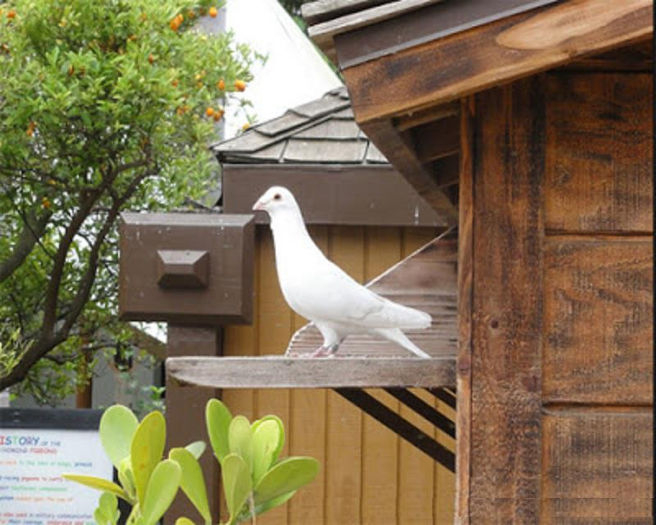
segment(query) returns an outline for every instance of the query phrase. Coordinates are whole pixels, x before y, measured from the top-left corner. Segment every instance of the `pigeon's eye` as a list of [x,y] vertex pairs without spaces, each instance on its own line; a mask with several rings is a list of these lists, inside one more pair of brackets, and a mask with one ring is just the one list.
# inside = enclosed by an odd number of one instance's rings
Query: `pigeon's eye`
[[276,193],[273,198],[276,201],[280,201],[282,198],[281,194],[277,193]]

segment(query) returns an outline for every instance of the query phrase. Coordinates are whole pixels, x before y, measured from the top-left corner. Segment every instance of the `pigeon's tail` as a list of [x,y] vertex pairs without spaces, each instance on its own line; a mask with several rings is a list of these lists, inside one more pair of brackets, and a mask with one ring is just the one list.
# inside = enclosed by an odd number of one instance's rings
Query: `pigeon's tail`
[[391,329],[376,329],[375,332],[386,339],[387,339],[398,344],[404,348],[410,351],[419,357],[424,358],[430,358],[431,356],[423,351],[410,341],[404,333],[399,328],[395,328]]
[[408,330],[409,329],[423,329],[431,327],[432,318],[428,313],[397,303],[391,303],[393,311],[390,311],[392,318],[391,322],[393,326]]

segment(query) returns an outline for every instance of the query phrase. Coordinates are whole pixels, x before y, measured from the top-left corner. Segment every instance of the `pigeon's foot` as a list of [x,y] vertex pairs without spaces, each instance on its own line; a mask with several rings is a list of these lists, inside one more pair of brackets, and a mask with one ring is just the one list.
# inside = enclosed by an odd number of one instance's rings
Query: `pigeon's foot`
[[313,352],[313,353],[308,356],[312,358],[330,357],[332,354],[331,348],[327,348],[323,346],[322,346],[318,348]]

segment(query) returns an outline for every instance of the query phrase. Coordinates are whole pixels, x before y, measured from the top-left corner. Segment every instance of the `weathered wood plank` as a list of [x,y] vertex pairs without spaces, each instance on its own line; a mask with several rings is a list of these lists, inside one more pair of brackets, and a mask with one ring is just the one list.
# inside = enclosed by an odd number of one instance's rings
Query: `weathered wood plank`
[[643,412],[585,413],[547,412],[543,420],[544,443],[541,523],[653,524],[651,511],[653,454],[652,447],[653,418],[648,409]]
[[[622,2],[609,2],[605,0],[570,0],[500,20],[389,55],[343,70],[356,118],[360,125],[423,109],[545,70],[557,67],[579,58],[637,42],[648,40],[653,32],[652,12],[653,6],[651,0],[629,0]],[[366,133],[380,148],[383,142],[372,129]]]
[[544,151],[543,77],[538,76],[476,95],[476,109],[474,174],[473,271],[471,430],[469,506],[471,522],[480,523],[537,523],[539,518],[541,424],[540,411],[541,378],[542,264],[541,253],[542,221],[541,206]]
[[454,358],[346,358],[318,359],[287,358],[271,356],[267,357],[204,358],[200,357],[171,358],[167,359],[167,373],[183,386],[200,386],[214,388],[323,388],[362,387],[430,387],[451,386],[455,384]]
[[609,404],[649,404],[653,402],[652,384],[653,374],[653,253],[652,238],[628,237],[582,238],[572,239],[568,237],[547,238],[545,245],[543,394],[545,402],[567,402]]
[[571,74],[547,75],[546,125],[545,224],[547,231],[614,232],[651,232],[653,209],[653,131],[652,126],[653,104],[653,75],[649,74]]
[[469,504],[471,448],[471,383],[473,288],[473,217],[474,209],[473,180],[474,128],[475,102],[474,97],[467,97],[461,101],[460,118],[460,198],[459,211],[457,280],[458,296],[458,336],[456,392],[457,396],[456,429],[457,434],[456,449],[456,483],[455,524],[469,525]]
[[608,52],[574,61],[562,67],[560,71],[599,72],[637,72],[652,73],[654,64],[653,59],[653,45],[651,41],[646,41],[638,44],[617,49]]

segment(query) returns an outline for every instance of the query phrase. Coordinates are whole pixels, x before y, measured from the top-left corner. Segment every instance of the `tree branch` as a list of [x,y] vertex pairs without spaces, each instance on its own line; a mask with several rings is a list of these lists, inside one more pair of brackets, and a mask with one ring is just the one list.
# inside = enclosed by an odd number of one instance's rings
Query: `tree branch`
[[[46,313],[49,317],[47,326],[45,315],[40,338],[21,356],[20,360],[10,373],[0,379],[0,391],[24,379],[32,366],[41,358],[67,338],[72,327],[82,311],[91,291],[95,278],[100,250],[123,205],[131,198],[139,184],[151,174],[145,171],[140,175],[135,177],[130,183],[125,191],[113,204],[90,252],[88,266],[62,325],[59,330],[54,331],[56,311],[56,304],[65,258],[73,238],[100,194],[99,192],[85,202],[73,219],[66,231],[56,255],[56,261],[61,260],[57,275],[53,270],[53,275],[46,294]],[[82,210],[86,210],[86,214],[81,218]],[[147,167],[147,159],[142,165]],[[66,244],[66,249],[61,248]]]
[[0,262],[0,283],[6,279],[21,265],[37,243],[39,239],[45,232],[51,213],[47,212],[37,218],[36,213],[32,212],[26,217],[24,217],[24,225],[18,240],[11,254]]

